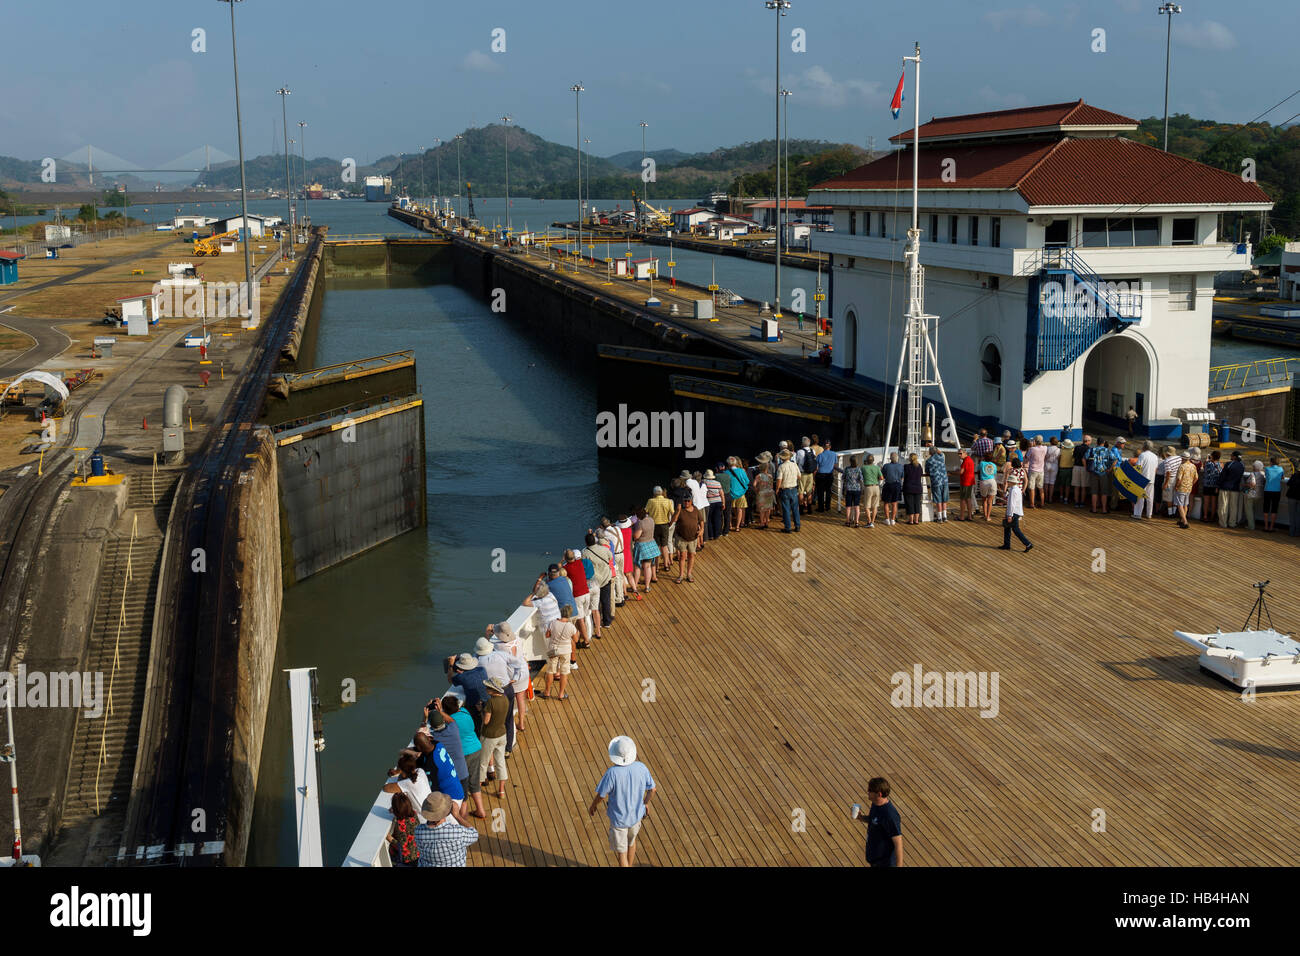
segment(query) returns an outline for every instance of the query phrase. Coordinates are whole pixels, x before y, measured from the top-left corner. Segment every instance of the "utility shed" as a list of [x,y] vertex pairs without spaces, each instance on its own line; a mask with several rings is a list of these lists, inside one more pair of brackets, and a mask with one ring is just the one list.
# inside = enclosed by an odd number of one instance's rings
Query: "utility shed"
[[24,254],[0,249],[0,285],[12,284],[18,282],[18,260],[25,258]]

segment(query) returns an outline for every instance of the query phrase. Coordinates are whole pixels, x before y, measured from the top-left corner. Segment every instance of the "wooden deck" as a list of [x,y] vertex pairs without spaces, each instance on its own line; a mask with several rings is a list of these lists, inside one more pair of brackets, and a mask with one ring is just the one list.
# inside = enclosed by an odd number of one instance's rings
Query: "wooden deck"
[[[800,535],[748,530],[708,546],[697,562],[695,584],[657,586],[648,600],[619,609],[614,629],[579,658],[569,701],[537,701],[513,758],[505,800],[484,796],[490,813],[469,865],[610,865],[603,808],[591,819],[586,813],[613,735],[632,736],[659,787],[640,839],[638,865],[862,865],[865,827],[848,819],[849,804],[866,801],[867,779],[888,776],[903,823],[907,865],[1295,865],[1300,862],[1300,693],[1264,692],[1253,702],[1199,671],[1195,653],[1172,637],[1173,629],[1237,629],[1255,596],[1250,584],[1270,577],[1273,619],[1281,631],[1300,629],[1297,541],[1284,536],[1100,516],[1059,508],[1029,512],[1023,528],[1037,545],[1031,554],[999,551],[1001,527],[978,522],[851,530],[827,516],[806,517]],[[895,708],[891,674],[924,670],[999,672],[999,713],[983,719],[976,708]],[[791,571],[791,548],[806,549],[806,572]],[[491,808],[505,807],[505,832],[491,832]],[[1107,571],[1093,573],[1094,548],[1106,549]],[[643,700],[645,680],[654,681],[654,702]],[[1096,811],[1104,811],[1104,832],[1093,832]]]

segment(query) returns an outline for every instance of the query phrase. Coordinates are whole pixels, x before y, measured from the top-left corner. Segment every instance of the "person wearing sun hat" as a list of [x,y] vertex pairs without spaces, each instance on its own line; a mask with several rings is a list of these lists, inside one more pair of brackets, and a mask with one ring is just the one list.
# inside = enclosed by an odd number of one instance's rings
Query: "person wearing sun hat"
[[419,851],[419,867],[465,867],[467,849],[478,840],[479,834],[474,828],[463,825],[452,817],[453,801],[446,793],[433,792],[420,805],[420,815],[424,821],[414,829],[414,838]]
[[483,685],[488,694],[488,700],[484,707],[480,742],[482,749],[479,773],[479,786],[487,780],[490,767],[494,769],[498,787],[496,797],[504,797],[505,790],[504,783],[509,777],[506,758],[508,701],[505,696],[506,682],[494,677],[486,680]]
[[618,855],[620,867],[634,866],[637,838],[649,804],[654,795],[655,784],[647,767],[637,759],[637,750],[634,741],[626,736],[617,736],[608,743],[608,754],[612,765],[602,777],[597,786],[594,798],[589,808],[589,815],[594,816],[602,800],[608,798],[607,808],[609,845],[611,852]]

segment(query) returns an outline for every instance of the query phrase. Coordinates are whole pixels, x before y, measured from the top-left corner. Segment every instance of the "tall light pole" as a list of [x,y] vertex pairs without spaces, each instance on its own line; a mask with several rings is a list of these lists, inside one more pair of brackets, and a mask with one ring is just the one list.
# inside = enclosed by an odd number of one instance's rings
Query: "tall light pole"
[[585,90],[580,81],[569,88],[575,95],[575,146],[577,151],[578,171],[578,207],[579,213],[577,225],[578,229],[578,241],[575,258],[575,263],[581,255],[582,235],[582,223],[584,207],[582,188],[582,151],[580,115],[580,94]]
[[1168,105],[1171,37],[1172,24],[1173,16],[1182,12],[1180,4],[1165,2],[1158,9],[1158,14],[1168,16],[1167,25],[1167,40],[1164,101],[1164,151],[1168,152]]
[[[434,149],[436,165],[437,187],[437,193],[439,196],[441,192],[440,177],[440,147],[443,142],[440,138],[434,138],[435,145]],[[437,196],[435,196],[434,209],[435,215],[437,212]]]
[[290,234],[289,253],[289,258],[293,259],[293,250],[291,228],[291,212],[290,208],[291,194],[287,125],[286,98],[291,92],[287,87],[282,87],[276,91],[282,97],[282,124],[284,137],[285,153],[286,210],[286,218],[283,232]]
[[[586,171],[585,175],[586,189],[586,201],[583,206],[584,211],[587,206],[592,206],[594,215],[594,205],[590,200],[590,160],[591,154],[590,145],[591,139],[584,136],[583,141],[585,147],[586,161]],[[594,229],[591,239],[594,241]]]
[[643,188],[643,205],[648,201],[648,194],[647,190],[648,184],[645,177],[646,139],[646,131],[648,124],[643,121],[639,124],[642,130],[643,146],[642,170]]
[[765,0],[765,8],[776,11],[776,76],[775,80],[776,168],[777,177],[776,184],[776,208],[778,223],[775,245],[775,291],[773,307],[773,316],[777,319],[781,318],[780,306],[781,298],[781,256],[782,240],[779,220],[780,212],[781,120],[780,52],[782,41],[780,18],[786,16],[791,4],[790,0]]
[[420,163],[421,175],[421,180],[420,197],[424,198],[425,191],[424,170],[424,154],[425,150],[423,146],[418,146],[420,153],[421,165]]
[[309,219],[309,185],[306,181],[308,177],[305,155],[305,134],[306,122],[300,121],[296,124],[300,127],[299,145],[302,157],[303,170],[304,200],[304,220]]
[[788,119],[788,110],[789,98],[792,94],[790,90],[782,88],[779,93],[784,102],[784,115],[783,119],[784,131],[784,162],[785,206],[783,212],[778,198],[778,231],[783,233],[784,227],[788,220],[790,184],[789,167],[789,155],[788,142],[789,138]]
[[242,120],[240,106],[237,59],[234,4],[243,0],[217,0],[230,3],[232,42],[232,60],[233,68],[241,191],[241,210],[243,229],[243,247],[245,266],[245,294],[250,320],[256,321],[252,314],[252,302],[253,288],[250,235],[251,230],[248,219],[246,182],[242,136]]
[[508,114],[502,116],[504,132],[505,164],[505,196],[507,219],[507,236],[509,237],[512,233],[509,192],[508,138],[508,128],[512,118]]
[[460,189],[462,183],[461,174],[461,154],[460,150],[463,134],[456,134],[457,150],[457,185],[456,189],[457,209],[457,213],[458,219],[461,215],[461,204],[460,200],[461,196]]

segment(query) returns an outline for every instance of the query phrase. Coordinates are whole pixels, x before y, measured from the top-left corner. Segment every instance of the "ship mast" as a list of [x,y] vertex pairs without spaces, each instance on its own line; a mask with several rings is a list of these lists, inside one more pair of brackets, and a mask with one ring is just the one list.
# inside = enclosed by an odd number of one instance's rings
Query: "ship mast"
[[[955,425],[939,371],[936,352],[929,333],[930,320],[939,318],[924,312],[924,270],[919,261],[918,189],[919,181],[919,81],[921,59],[919,41],[912,56],[903,57],[904,62],[914,62],[914,100],[912,214],[905,252],[908,280],[908,310],[905,316],[903,340],[883,451],[889,453],[899,393],[904,384],[904,368],[906,368],[907,422],[904,441],[899,450],[903,459],[912,453],[921,454],[925,441],[923,415],[923,391],[926,386],[938,386],[946,415],[941,433],[945,443],[956,442]],[[932,434],[929,439],[938,446],[940,434]]]

